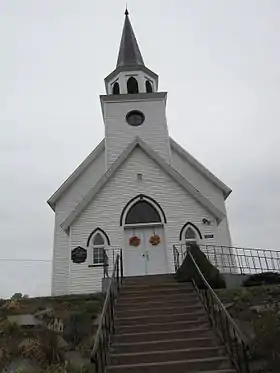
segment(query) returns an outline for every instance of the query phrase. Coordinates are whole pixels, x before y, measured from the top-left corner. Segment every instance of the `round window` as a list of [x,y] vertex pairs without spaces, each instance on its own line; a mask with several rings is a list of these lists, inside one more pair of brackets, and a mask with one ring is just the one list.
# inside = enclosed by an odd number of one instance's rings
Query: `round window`
[[138,126],[142,124],[144,122],[145,118],[144,114],[142,112],[135,110],[134,110],[127,113],[126,118],[127,123],[132,126]]

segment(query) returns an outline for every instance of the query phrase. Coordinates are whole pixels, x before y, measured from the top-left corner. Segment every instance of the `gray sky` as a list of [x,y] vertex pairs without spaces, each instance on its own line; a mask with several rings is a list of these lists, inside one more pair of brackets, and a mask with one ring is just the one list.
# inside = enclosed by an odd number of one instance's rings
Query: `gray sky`
[[[160,75],[160,90],[168,92],[167,117],[171,136],[234,190],[227,203],[233,243],[237,246],[279,248],[277,232],[280,226],[280,200],[279,196],[280,176],[280,107],[279,103],[280,91],[280,0],[149,0],[130,0],[128,3],[132,22],[146,65]],[[51,260],[54,214],[45,202],[49,197],[98,143],[104,134],[99,98],[105,91],[103,80],[115,67],[123,23],[125,2],[118,0],[0,0],[0,122],[1,126],[0,147],[1,190],[0,197],[0,258],[34,258]],[[34,295],[47,295],[50,290],[51,263],[20,263],[0,261],[0,298],[18,291]]]

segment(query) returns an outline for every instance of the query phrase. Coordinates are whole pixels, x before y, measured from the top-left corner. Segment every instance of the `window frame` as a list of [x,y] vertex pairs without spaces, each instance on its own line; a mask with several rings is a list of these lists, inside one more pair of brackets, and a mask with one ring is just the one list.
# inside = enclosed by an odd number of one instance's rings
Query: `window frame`
[[[103,266],[104,264],[104,255],[105,245],[93,245],[92,248],[92,257],[91,255],[92,261],[92,265],[95,266]],[[100,253],[102,249],[102,257],[101,259]],[[95,256],[98,256],[97,257],[97,261],[95,261]],[[96,255],[95,254],[96,250],[98,254]]]
[[[118,81],[115,81],[112,85],[112,94],[115,95],[119,95],[120,93],[120,85]],[[118,87],[118,93],[114,92],[115,87]]]
[[[139,94],[139,83],[136,77],[138,76],[136,74],[135,76],[131,75],[133,76],[129,76],[126,81],[126,85],[127,93],[130,94]],[[133,83],[135,87],[133,87],[138,89],[135,89],[135,92],[129,92],[129,86],[132,84],[129,82],[133,82]]]
[[[107,246],[108,248],[108,240],[105,234],[100,230],[96,230],[96,231],[91,238],[90,245],[91,259],[90,263],[90,267],[103,267],[105,263],[104,258],[104,249],[105,251]],[[103,244],[94,244],[95,236],[99,235],[101,236],[103,240]],[[102,249],[102,254],[103,258],[101,258],[100,253]],[[95,254],[96,250],[98,250],[98,254],[96,256]],[[96,257],[98,258],[96,262],[95,260],[95,256]]]
[[[186,226],[184,234],[184,240],[185,244],[189,246],[189,245],[194,244],[199,245],[200,241],[199,240],[200,238],[198,234],[194,228],[192,226],[188,225],[189,226]],[[191,230],[194,234],[195,238],[186,238],[186,235],[188,230]]]
[[[141,199],[132,204],[128,210],[125,217],[124,222],[125,226],[138,226],[143,225],[141,226],[148,225],[162,225],[162,221],[161,216],[157,208],[152,204],[148,201],[144,199],[141,200]],[[146,206],[150,209],[149,213],[152,210],[156,217],[156,220],[152,221],[153,220],[143,221],[136,221],[135,222],[135,218],[130,220],[134,220],[132,223],[132,221],[128,222],[128,218],[132,218],[129,215],[135,211],[132,211],[138,207],[136,206],[140,206],[142,203],[142,206]],[[143,207],[141,212],[141,206],[139,211],[139,207],[137,212],[139,213],[140,212],[140,215],[144,212]],[[145,215],[144,213],[143,216]]]
[[[151,80],[146,78],[145,83],[145,87],[146,93],[152,93],[154,92],[153,83]],[[147,86],[149,86],[149,90],[148,88]]]

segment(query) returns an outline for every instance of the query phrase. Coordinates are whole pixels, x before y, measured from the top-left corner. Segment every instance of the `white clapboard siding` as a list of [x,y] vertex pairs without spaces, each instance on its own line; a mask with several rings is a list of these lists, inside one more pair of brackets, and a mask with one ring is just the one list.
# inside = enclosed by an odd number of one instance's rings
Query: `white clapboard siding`
[[98,181],[105,171],[105,151],[102,151],[93,161],[69,187],[61,196],[61,197],[57,202],[55,206],[55,225],[54,236],[53,259],[52,286],[52,295],[60,295],[68,293],[69,285],[70,245],[69,240],[69,236],[61,229],[60,224],[68,215],[77,204]]
[[[167,222],[165,229],[168,254],[168,272],[174,272],[172,245],[179,241],[179,234],[182,227],[186,222],[190,221],[198,227],[202,234],[214,234],[214,239],[204,240],[205,244],[215,244],[217,229],[215,221],[209,212],[192,197],[139,148],[136,148],[130,156],[89,205],[78,217],[71,227],[71,249],[80,245],[84,247],[91,232],[98,227],[102,228],[108,235],[112,245],[123,247],[123,229],[120,225],[120,215],[127,202],[136,195],[142,193],[155,199],[161,206],[166,214]],[[89,268],[91,255],[88,255],[88,261],[81,265],[70,263],[70,293],[88,292],[95,291],[100,285],[102,273],[99,268]],[[204,217],[214,222],[211,226],[206,226],[201,223]],[[142,173],[143,181],[137,181],[137,173]],[[228,232],[225,226],[223,236],[228,241]]]
[[188,162],[172,148],[171,152],[172,156],[172,166],[183,176],[197,189],[217,207],[221,211],[224,213],[226,212],[223,194],[220,189],[216,186],[200,172],[192,165]]
[[[137,136],[145,142],[167,162],[170,163],[170,147],[168,131],[165,113],[165,102],[164,97],[160,99],[146,100],[141,99],[134,101],[108,102],[104,102],[104,118],[106,142],[106,147],[107,167],[109,167],[120,155],[125,149]],[[126,121],[126,114],[132,110],[137,110],[142,111],[145,115],[145,122],[140,126],[136,127],[128,125]]]

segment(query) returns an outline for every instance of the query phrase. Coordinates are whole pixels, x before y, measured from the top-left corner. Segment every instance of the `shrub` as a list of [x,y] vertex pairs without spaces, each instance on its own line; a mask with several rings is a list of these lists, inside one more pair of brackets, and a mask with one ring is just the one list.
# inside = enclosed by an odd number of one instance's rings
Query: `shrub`
[[85,337],[91,334],[92,330],[92,320],[91,315],[86,312],[78,312],[70,315],[70,317],[66,320],[64,329],[63,333],[63,337],[69,342],[74,344],[75,346],[79,344]]
[[258,286],[267,285],[280,284],[280,274],[275,272],[265,272],[261,273],[252,275],[243,282],[243,286],[245,287]]
[[[223,278],[218,269],[214,266],[212,264],[205,255],[200,249],[198,245],[191,245],[189,249],[197,265],[207,281],[211,287],[215,289],[226,288],[226,284]],[[198,288],[202,289],[206,288],[205,284],[197,270],[192,260],[188,254],[183,262],[181,266],[178,270],[175,276],[176,280],[180,282],[184,282],[194,280]]]

